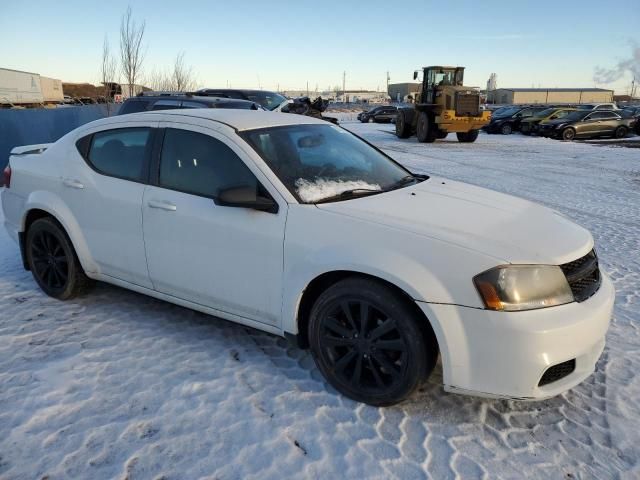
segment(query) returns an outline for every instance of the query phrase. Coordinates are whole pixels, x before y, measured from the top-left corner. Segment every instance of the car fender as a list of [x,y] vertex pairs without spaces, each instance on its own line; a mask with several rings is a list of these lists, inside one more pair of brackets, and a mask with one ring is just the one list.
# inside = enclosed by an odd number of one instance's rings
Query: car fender
[[[435,296],[447,296],[446,288],[438,278],[423,265],[417,262],[401,252],[378,248],[360,248],[356,246],[342,247],[338,252],[335,245],[331,245],[317,251],[311,256],[306,257],[304,262],[295,262],[286,273],[286,281],[283,302],[283,330],[294,334],[298,332],[298,312],[303,295],[307,288],[314,280],[323,275],[335,272],[349,272],[366,275],[384,280],[400,289],[413,299],[425,301],[424,294],[415,287],[419,282],[427,289],[433,292]],[[371,258],[380,258],[379,262],[371,264]]]
[[99,267],[93,259],[88,248],[86,241],[77,221],[71,211],[62,200],[62,199],[52,192],[40,190],[37,190],[30,193],[27,198],[25,203],[24,212],[20,226],[20,231],[24,233],[25,229],[26,219],[29,211],[36,209],[45,211],[51,215],[62,225],[70,239],[80,262],[85,272],[90,273],[99,273]]
[[[282,331],[297,334],[298,309],[305,291],[312,281],[325,273],[345,271],[373,276],[390,283],[403,291],[414,300],[429,303],[462,304],[478,308],[483,306],[472,281],[474,275],[495,265],[496,259],[448,243],[370,222],[322,211],[314,206],[292,206],[289,211],[285,241],[285,254],[283,278]],[[466,277],[468,282],[459,280]],[[440,320],[430,319],[432,323]]]

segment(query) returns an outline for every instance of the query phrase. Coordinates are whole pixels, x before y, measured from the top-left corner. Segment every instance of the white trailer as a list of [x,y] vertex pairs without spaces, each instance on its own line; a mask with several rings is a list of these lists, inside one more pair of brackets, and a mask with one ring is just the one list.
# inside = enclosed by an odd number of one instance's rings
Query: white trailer
[[63,89],[61,80],[42,76],[40,76],[41,87],[43,98],[45,103],[58,103],[64,101]]
[[0,104],[12,104],[16,105],[35,104],[39,104],[43,103],[44,99],[41,86],[41,80],[39,74],[32,73],[0,68]]

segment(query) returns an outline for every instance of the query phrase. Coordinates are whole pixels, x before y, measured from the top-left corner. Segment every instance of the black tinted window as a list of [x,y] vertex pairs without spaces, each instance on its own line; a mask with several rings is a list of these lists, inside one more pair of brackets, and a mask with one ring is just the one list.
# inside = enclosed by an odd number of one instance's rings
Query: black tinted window
[[127,100],[122,106],[120,110],[119,114],[125,114],[141,112],[147,110],[149,102],[145,100]]
[[150,134],[150,128],[128,128],[103,131],[93,135],[89,151],[88,160],[93,167],[101,173],[112,176],[138,181],[143,179],[143,171],[147,154],[147,147]]
[[244,186],[258,187],[257,180],[253,174],[239,157],[224,143],[207,135],[186,130],[172,129],[166,129],[161,158],[159,182],[161,186],[177,190],[213,198],[218,197],[220,190],[233,187]]

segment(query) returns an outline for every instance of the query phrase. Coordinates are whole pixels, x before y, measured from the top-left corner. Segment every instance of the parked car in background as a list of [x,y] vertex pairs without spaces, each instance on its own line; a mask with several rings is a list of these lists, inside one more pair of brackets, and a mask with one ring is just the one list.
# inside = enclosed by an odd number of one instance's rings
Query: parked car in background
[[117,114],[120,115],[147,111],[176,109],[199,108],[220,108],[233,109],[264,110],[261,106],[253,101],[215,97],[197,96],[189,94],[174,92],[170,93],[150,92],[144,92],[143,94],[133,97],[128,98],[122,105]]
[[634,119],[630,118],[623,118],[619,113],[609,110],[576,110],[563,118],[554,120],[540,126],[539,130],[539,134],[543,136],[566,140],[593,138],[605,136],[610,136],[616,138],[624,138],[635,125]]
[[320,372],[336,390],[355,400],[375,405],[390,405],[406,399],[424,383],[440,358],[446,391],[523,400],[545,399],[574,387],[591,375],[603,350],[615,298],[613,283],[599,267],[592,234],[554,211],[528,201],[459,182],[414,174],[353,133],[325,121],[305,116],[223,109],[199,109],[150,112],[110,117],[86,124],[51,144],[23,146],[12,149],[1,201],[8,233],[19,245],[23,263],[46,294],[63,301],[86,291],[96,279],[292,339],[309,348]]
[[539,124],[549,120],[555,120],[564,117],[576,109],[551,107],[538,112],[532,116],[522,120],[520,126],[520,132],[525,135],[537,134]]
[[619,107],[614,103],[593,103],[591,104],[579,104],[576,108],[580,110],[619,110]]
[[519,130],[520,128],[521,121],[530,117],[539,112],[550,107],[547,106],[541,106],[527,107],[516,106],[497,111],[492,114],[490,123],[482,128],[488,133],[499,133],[507,135]]
[[381,123],[387,123],[391,122],[396,119],[397,113],[397,107],[393,106],[379,106],[370,110],[362,112],[358,114],[357,119],[364,123],[370,122]]
[[640,106],[635,106],[633,107],[628,107],[624,108],[621,112],[617,112],[624,118],[630,118],[634,120],[634,124],[632,127],[636,134],[640,135]]
[[199,89],[195,94],[202,96],[209,96],[236,99],[240,99],[254,102],[260,105],[267,110],[272,111],[279,111],[290,102],[286,97],[276,92],[260,90],[234,89],[226,88],[218,89],[214,88]]

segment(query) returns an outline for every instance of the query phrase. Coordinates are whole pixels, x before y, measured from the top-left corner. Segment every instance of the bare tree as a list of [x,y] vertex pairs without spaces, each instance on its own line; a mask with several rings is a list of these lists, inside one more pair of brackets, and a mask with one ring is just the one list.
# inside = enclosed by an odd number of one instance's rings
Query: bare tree
[[155,68],[147,75],[145,75],[145,82],[146,86],[150,87],[154,91],[173,91],[172,84],[173,84],[172,75],[168,73],[161,68]]
[[130,5],[121,20],[120,37],[120,45],[121,67],[123,75],[128,84],[129,96],[135,95],[134,87],[141,75],[144,54],[142,44],[145,28],[145,21],[138,25],[132,17],[132,11]]
[[193,68],[190,66],[186,66],[184,62],[184,52],[180,52],[176,57],[174,64],[172,78],[172,90],[177,91],[187,91],[195,89],[195,80],[193,74]]
[[106,101],[107,111],[107,115],[110,116],[111,105],[113,101],[112,86],[116,79],[117,69],[117,62],[114,56],[112,55],[107,37],[105,36],[103,46],[101,69],[100,73],[103,93],[103,95]]

